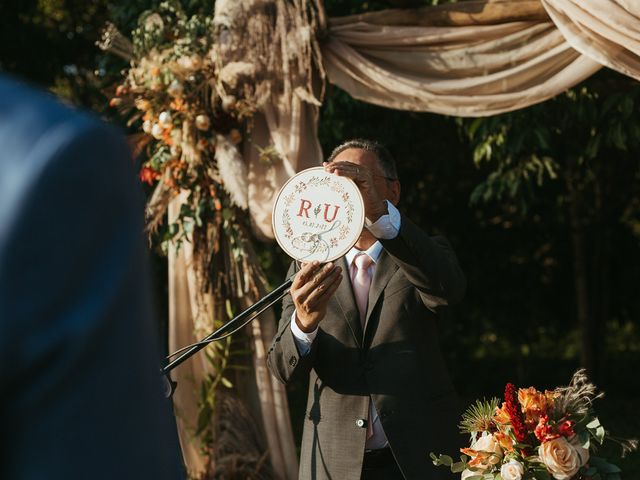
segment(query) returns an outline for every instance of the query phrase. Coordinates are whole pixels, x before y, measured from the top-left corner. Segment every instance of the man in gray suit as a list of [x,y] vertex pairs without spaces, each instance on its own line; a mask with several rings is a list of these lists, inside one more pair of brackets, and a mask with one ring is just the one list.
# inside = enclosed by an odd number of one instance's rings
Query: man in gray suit
[[[436,321],[439,308],[459,301],[463,297],[466,284],[452,248],[444,238],[428,236],[395,208],[400,198],[400,186],[394,161],[386,149],[378,143],[366,140],[352,140],[336,148],[324,166],[327,171],[353,179],[360,189],[365,203],[366,225],[355,247],[337,262],[320,265],[316,262],[303,265],[297,273],[291,289],[291,296],[285,299],[279,328],[269,352],[268,363],[273,374],[284,383],[309,377],[309,386],[300,462],[300,479],[436,479],[444,474],[430,463],[429,452],[455,452],[459,439],[457,434],[458,402],[438,345]],[[293,263],[290,274],[298,269]]]
[[120,134],[95,118],[73,110],[45,95],[0,76],[0,426],[0,478],[4,480],[143,479],[174,479],[185,478],[170,406],[162,395],[158,345],[150,302],[143,235],[142,198],[128,147]]

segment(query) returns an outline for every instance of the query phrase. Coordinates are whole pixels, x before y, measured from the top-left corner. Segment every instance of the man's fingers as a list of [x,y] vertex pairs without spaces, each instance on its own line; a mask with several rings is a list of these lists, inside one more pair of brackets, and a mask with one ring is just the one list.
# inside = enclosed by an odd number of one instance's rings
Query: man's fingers
[[306,276],[304,283],[297,288],[292,288],[292,292],[294,299],[300,303],[304,302],[309,294],[316,288],[334,271],[340,268],[335,266],[331,261],[321,268]]
[[298,289],[304,285],[313,274],[321,267],[320,263],[316,260],[308,263],[303,263],[301,270],[297,274],[292,284],[292,290]]
[[303,305],[308,311],[314,309],[325,302],[329,300],[340,284],[342,280],[342,276],[340,275],[340,271],[338,270],[331,273],[333,274],[324,281],[321,285],[309,294]]

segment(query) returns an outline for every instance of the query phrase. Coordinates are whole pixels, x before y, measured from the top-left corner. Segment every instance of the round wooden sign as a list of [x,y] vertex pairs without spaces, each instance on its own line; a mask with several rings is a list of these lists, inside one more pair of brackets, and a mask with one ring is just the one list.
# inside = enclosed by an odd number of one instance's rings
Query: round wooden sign
[[335,260],[349,251],[357,241],[363,229],[365,217],[364,204],[361,193],[355,183],[350,179],[326,172],[323,167],[314,167],[300,172],[288,180],[280,191],[275,201],[272,216],[272,225],[276,240],[284,251],[293,258],[299,261],[306,262],[317,260],[323,263]]

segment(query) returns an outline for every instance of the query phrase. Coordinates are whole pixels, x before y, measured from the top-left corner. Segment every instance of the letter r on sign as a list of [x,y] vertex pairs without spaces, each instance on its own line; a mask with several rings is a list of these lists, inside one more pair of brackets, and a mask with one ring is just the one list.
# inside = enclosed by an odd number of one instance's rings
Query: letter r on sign
[[303,213],[303,211],[307,219],[308,218],[309,218],[308,210],[312,205],[313,204],[309,201],[304,199],[301,199],[299,211],[297,215],[297,216],[301,217]]

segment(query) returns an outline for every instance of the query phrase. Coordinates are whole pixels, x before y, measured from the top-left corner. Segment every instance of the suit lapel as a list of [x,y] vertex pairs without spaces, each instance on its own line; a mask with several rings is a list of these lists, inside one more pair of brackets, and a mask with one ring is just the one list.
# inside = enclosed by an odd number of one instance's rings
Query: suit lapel
[[351,332],[359,347],[362,347],[363,331],[352,287],[349,272],[349,267],[344,256],[339,261],[342,268],[342,281],[335,294],[336,300],[343,314]]
[[383,291],[393,275],[398,269],[398,267],[385,250],[382,250],[376,266],[369,293],[368,305],[365,326],[365,332],[370,323],[369,321],[371,314],[375,307]]

